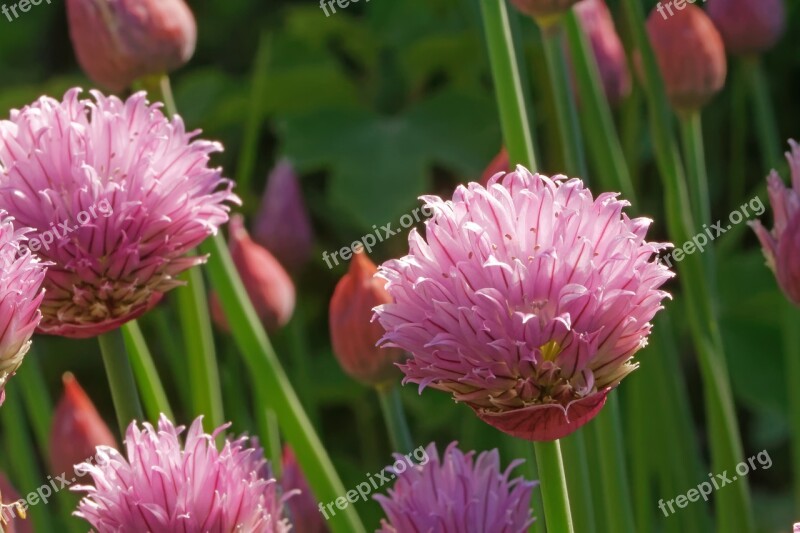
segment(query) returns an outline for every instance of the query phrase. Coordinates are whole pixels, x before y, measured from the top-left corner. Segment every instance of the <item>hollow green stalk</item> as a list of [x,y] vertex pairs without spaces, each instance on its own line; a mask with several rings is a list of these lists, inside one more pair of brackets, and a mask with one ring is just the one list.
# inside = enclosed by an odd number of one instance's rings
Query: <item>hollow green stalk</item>
[[586,447],[585,428],[581,428],[576,432],[560,440],[561,447],[571,504],[572,514],[575,530],[579,532],[592,533],[596,530],[597,519],[594,510],[594,503],[592,497],[592,482],[596,476],[591,475]]
[[532,141],[532,136],[525,105],[516,56],[514,49],[506,2],[497,0],[480,0],[485,35],[488,48],[494,86],[504,140],[512,164],[522,164],[533,172],[537,166]]
[[620,419],[618,399],[614,390],[608,397],[605,407],[597,416],[592,426],[595,438],[595,442],[600,458],[600,474],[603,484],[603,496],[605,504],[607,523],[607,530],[617,533],[633,533],[635,529],[631,504],[631,496],[626,466],[626,459],[622,452],[620,441],[622,431]]
[[793,465],[793,500],[795,513],[800,513],[800,388],[797,384],[800,379],[800,310],[786,300],[784,305],[782,330],[784,345],[784,356],[786,360],[786,370],[789,404],[790,426],[792,435],[791,444],[791,449]]
[[544,509],[544,516],[548,533],[573,533],[574,529],[571,514],[566,478],[559,441],[534,442],[534,447],[540,479]]
[[546,60],[555,106],[557,124],[565,166],[564,171],[572,176],[579,176],[588,185],[588,174],[581,131],[579,125],[578,116],[569,78],[568,67],[564,44],[566,15],[548,21],[547,25],[540,25]]
[[769,91],[769,85],[759,56],[754,56],[743,60],[744,71],[752,92],[754,108],[754,121],[756,126],[757,136],[763,159],[769,169],[776,168],[780,163],[783,143],[780,139],[774,108]]
[[394,452],[407,453],[413,450],[414,446],[404,410],[398,386],[394,383],[376,386],[376,391],[379,397],[382,411],[390,439],[391,444]]
[[[232,329],[233,336],[248,366],[258,398],[263,398],[276,413],[282,432],[292,447],[318,501],[331,502],[344,495],[344,487],[286,375],[252,306],[222,237],[218,235],[206,240],[201,247],[202,252],[210,254],[208,265],[209,275]],[[334,532],[351,533],[361,533],[365,531],[354,507],[350,506],[331,518],[329,524]]]
[[52,400],[41,371],[38,354],[34,346],[25,357],[24,364],[17,372],[14,379],[20,384],[19,389],[23,397],[26,411],[34,433],[40,454],[45,457],[49,457],[49,438],[53,414]]
[[137,321],[133,320],[121,327],[126,349],[130,355],[132,368],[134,373],[147,417],[152,422],[156,422],[162,413],[171,420],[175,420],[165,391],[142,332]]
[[602,85],[599,69],[588,38],[580,25],[575,12],[571,11],[566,17],[565,24],[576,80],[576,85],[582,104],[581,115],[585,117],[583,124],[589,150],[597,167],[600,185],[607,190],[617,190],[622,193],[623,197],[636,206],[636,195],[619,137],[614,122],[610,106]]
[[140,421],[144,419],[130,361],[129,360],[121,330],[117,329],[101,335],[98,339],[104,363],[118,423],[120,430],[120,434],[124,436],[127,427],[132,420]]
[[710,200],[707,171],[706,167],[701,115],[699,110],[692,110],[679,113],[679,121],[684,150],[684,158],[687,164],[687,172],[689,187],[690,199],[694,221],[698,224],[707,224],[711,222]]
[[[708,282],[711,277],[700,254],[690,254],[677,265],[683,284],[686,301],[688,320],[700,365],[710,429],[709,433],[714,472],[722,472],[734,467],[744,457],[724,353],[722,340],[714,310],[714,286]],[[642,5],[636,0],[622,0],[636,45],[640,51],[656,158],[664,186],[667,220],[671,239],[679,246],[690,240],[695,228],[691,205],[688,199],[684,173],[678,155],[662,80],[646,32]],[[720,491],[717,498],[717,527],[719,531],[752,531],[754,524],[747,481],[742,479],[726,491]]]

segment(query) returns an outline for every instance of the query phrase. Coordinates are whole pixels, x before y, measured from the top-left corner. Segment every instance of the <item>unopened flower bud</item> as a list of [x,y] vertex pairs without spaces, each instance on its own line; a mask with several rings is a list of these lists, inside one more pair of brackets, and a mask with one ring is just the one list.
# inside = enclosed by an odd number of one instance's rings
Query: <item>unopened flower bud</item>
[[67,11],[71,38],[80,66],[93,81],[115,91],[119,91],[129,86],[137,79],[147,76],[165,74],[185,64],[193,55],[196,42],[196,23],[192,12],[183,0],[67,0]]
[[295,272],[301,269],[308,261],[312,252],[314,236],[310,219],[297,176],[290,162],[286,160],[279,163],[269,176],[259,212],[255,220],[253,234],[254,240],[269,250],[289,272]]
[[778,41],[784,33],[786,26],[785,6],[783,0],[708,0],[707,12],[721,34],[728,52],[735,55],[759,54],[772,48]]
[[579,22],[588,37],[598,66],[605,95],[611,104],[615,104],[621,101],[629,95],[631,90],[631,79],[624,48],[617,32],[610,12],[604,0],[582,0],[574,7]]
[[400,375],[394,364],[402,358],[403,351],[396,348],[381,348],[376,345],[383,335],[383,328],[373,318],[373,309],[377,306],[393,301],[385,289],[386,280],[375,277],[377,268],[361,249],[351,259],[348,273],[339,280],[330,303],[329,318],[333,351],[345,372],[355,379],[369,385],[378,385]]
[[[294,311],[296,294],[294,285],[289,275],[274,256],[269,251],[252,240],[246,229],[242,215],[233,215],[229,224],[229,245],[232,258],[258,316],[267,331],[275,331],[288,323]],[[216,294],[211,296],[211,312],[216,325],[225,330],[229,330],[229,325]]]
[[295,491],[300,491],[286,502],[288,514],[293,527],[292,531],[300,533],[326,533],[330,530],[318,509],[318,504],[304,475],[293,451],[288,445],[283,448],[281,486],[285,494]]
[[675,10],[673,16],[664,18],[657,9],[652,12],[647,22],[647,28],[663,79],[670,102],[675,109],[688,111],[700,109],[718,93],[724,85],[727,73],[727,66],[724,47],[721,36],[709,18],[701,8],[690,4],[682,10]]
[[116,441],[108,426],[101,417],[94,404],[72,374],[68,373],[63,375],[64,392],[54,413],[50,434],[50,462],[53,474],[57,475],[66,474],[67,479],[75,479],[74,466],[95,457],[97,446],[106,446],[117,447]]

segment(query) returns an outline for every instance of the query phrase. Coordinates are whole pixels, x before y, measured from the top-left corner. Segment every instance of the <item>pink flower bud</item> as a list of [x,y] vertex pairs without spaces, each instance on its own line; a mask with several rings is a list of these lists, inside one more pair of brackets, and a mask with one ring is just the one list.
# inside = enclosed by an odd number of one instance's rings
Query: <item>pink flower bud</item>
[[80,66],[93,81],[115,91],[119,91],[131,85],[133,81],[144,76],[165,74],[185,64],[193,56],[196,40],[196,24],[192,12],[183,0],[67,0],[67,11],[71,38]]
[[355,379],[369,385],[376,385],[401,375],[394,365],[403,355],[403,351],[396,348],[382,348],[375,346],[385,331],[373,318],[373,309],[379,305],[393,301],[385,289],[386,280],[375,277],[377,270],[375,265],[363,251],[357,251],[351,260],[348,273],[339,280],[330,303],[329,316],[331,337],[334,353],[345,372]]
[[575,12],[582,27],[589,39],[600,73],[605,95],[610,103],[615,104],[621,101],[629,95],[631,90],[631,79],[624,48],[617,32],[610,12],[604,0],[584,0],[575,5]]
[[758,54],[769,50],[776,44],[783,34],[786,26],[785,8],[783,0],[708,0],[707,12],[721,34],[726,47],[729,53],[737,55]]
[[50,435],[50,462],[53,474],[57,475],[66,474],[68,480],[75,478],[74,466],[95,457],[96,446],[106,446],[117,447],[116,441],[109,428],[101,417],[92,401],[70,372],[63,375],[64,393],[58,404],[53,417]]
[[674,15],[664,18],[657,9],[652,12],[647,21],[647,28],[666,88],[667,95],[673,107],[679,110],[697,110],[707,103],[724,87],[727,71],[727,66],[724,47],[721,36],[709,18],[702,9],[690,4],[681,10],[673,10]]
[[296,272],[306,264],[312,252],[314,235],[310,219],[297,176],[289,161],[283,160],[275,168],[269,176],[259,212],[254,223],[254,240],[271,251],[284,267],[291,272]]
[[[274,331],[286,325],[292,316],[295,305],[295,287],[289,275],[273,255],[266,249],[253,241],[246,230],[243,217],[234,214],[229,225],[229,243],[231,255],[253,305],[262,323],[267,331]],[[211,298],[211,309],[212,317],[218,326],[227,331],[230,327],[217,297],[214,293]]]

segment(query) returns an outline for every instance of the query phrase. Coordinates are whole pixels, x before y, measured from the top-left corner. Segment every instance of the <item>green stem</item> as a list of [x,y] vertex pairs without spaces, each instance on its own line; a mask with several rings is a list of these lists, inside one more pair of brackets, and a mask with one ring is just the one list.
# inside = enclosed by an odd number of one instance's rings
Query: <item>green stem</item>
[[[731,468],[743,459],[743,451],[717,318],[714,309],[714,284],[707,281],[713,278],[706,270],[705,260],[697,254],[686,255],[678,266],[683,284],[688,320],[700,365],[710,429],[709,433],[714,472],[722,472]],[[675,144],[670,115],[663,84],[645,28],[643,8],[639,0],[622,0],[637,47],[640,52],[651,121],[653,141],[658,165],[664,185],[667,218],[671,239],[680,246],[691,238],[695,227],[687,194],[685,179]],[[719,531],[752,531],[754,524],[747,481],[741,480],[728,490],[719,492],[717,499],[717,527]]]
[[711,222],[709,190],[702,130],[702,121],[700,111],[695,110],[681,113],[679,119],[685,159],[687,164],[690,195],[690,200],[693,210],[693,218],[697,224],[707,224]]
[[566,479],[559,440],[542,442],[535,442],[534,446],[539,473],[544,509],[544,516],[548,533],[574,533]]
[[549,76],[551,82],[559,133],[566,172],[572,176],[579,176],[587,183],[588,175],[581,133],[567,66],[568,66],[564,43],[564,15],[547,23],[541,30]]
[[174,417],[165,391],[138,322],[134,320],[127,323],[122,327],[122,332],[126,349],[130,355],[132,368],[136,379],[148,419],[152,422],[156,422],[162,413],[174,422]]
[[728,195],[726,199],[730,208],[735,209],[746,193],[747,156],[746,151],[747,135],[750,129],[747,106],[747,97],[742,65],[737,65],[731,84],[731,115],[730,158],[728,168],[729,177],[726,184]]
[[520,163],[533,172],[537,165],[532,143],[532,137],[525,106],[517,61],[510,28],[506,2],[499,0],[480,0],[484,28],[504,140],[512,164]]
[[783,315],[783,325],[784,355],[786,362],[786,373],[789,403],[790,425],[792,434],[791,447],[793,466],[794,500],[794,513],[800,513],[800,388],[796,385],[800,379],[800,311],[789,302],[785,301],[785,307]]
[[[6,386],[6,401],[0,409],[0,418],[5,436],[5,447],[3,454],[12,457],[10,464],[12,479],[23,498],[31,493],[35,494],[36,488],[47,484],[47,480],[40,470],[33,452],[34,447],[31,441],[29,430],[21,404],[15,399],[19,393],[18,383],[13,378]],[[28,519],[33,521],[36,531],[57,531],[48,506],[40,502],[36,505],[27,509]]]
[[223,412],[222,395],[207,297],[202,272],[199,268],[192,268],[181,277],[187,282],[187,286],[177,289],[178,308],[185,346],[188,366],[188,378],[190,385],[190,395],[195,415],[204,415],[206,423],[214,428],[222,425],[225,421]]
[[388,385],[384,385],[376,387],[376,391],[379,397],[384,418],[388,431],[390,437],[390,441],[394,452],[407,453],[413,450],[414,446],[401,399],[399,388],[393,383]]
[[277,479],[280,479],[281,468],[282,464],[282,451],[279,422],[274,410],[268,407],[269,403],[268,399],[264,397],[263,393],[257,390],[255,395],[256,401],[256,405],[254,410],[256,419],[256,425],[260,441],[264,447],[266,456],[270,461],[273,474]]
[[246,194],[250,193],[249,188],[253,176],[258,153],[259,132],[263,116],[263,106],[264,96],[267,90],[267,73],[270,60],[271,42],[268,34],[264,31],[260,36],[252,70],[250,98],[242,143],[242,148],[239,154],[236,176],[237,187]]
[[[540,479],[536,459],[533,448],[528,441],[504,435],[504,443],[510,454],[515,459],[521,459],[525,462],[520,466],[520,472],[524,479],[529,480],[536,480]],[[536,510],[543,509],[543,503],[541,491],[537,490],[533,494],[531,503],[532,509]],[[547,533],[547,527],[543,519],[537,519],[534,523],[532,533]],[[469,414],[470,420],[476,421],[478,420],[471,411]]]
[[[267,399],[269,406],[275,410],[283,433],[296,454],[301,467],[306,474],[317,500],[324,503],[334,501],[345,494],[344,487],[288,379],[251,304],[228,250],[221,236],[217,235],[206,240],[200,249],[211,255],[207,270],[232,329],[233,336],[249,368],[253,384],[261,398]],[[344,511],[337,512],[331,519],[329,523],[334,532],[361,533],[365,531],[354,507],[349,505]]]
[[120,330],[114,330],[98,337],[100,347],[112,396],[114,406],[121,435],[125,435],[127,427],[131,421],[135,420],[139,421],[144,420],[130,362],[127,355],[123,338]]
[[626,468],[626,459],[623,455],[620,436],[622,435],[618,399],[613,391],[609,396],[603,410],[596,418],[592,427],[596,438],[595,444],[600,456],[600,472],[603,483],[603,495],[605,503],[606,517],[608,521],[606,530],[618,533],[633,533],[635,529],[631,501],[631,496]]
[[587,145],[597,165],[602,188],[608,190],[617,190],[633,204],[637,204],[635,191],[608,100],[604,92],[598,67],[591,45],[574,12],[572,10],[566,17],[566,28],[576,80],[576,85],[582,102],[581,115],[585,118],[583,122],[587,140]]
[[592,477],[587,455],[585,433],[582,428],[574,433],[564,438],[560,442],[563,456],[568,489],[570,499],[575,530],[584,533],[593,533],[596,529],[597,520],[594,511],[594,505],[592,497]]
[[[652,391],[649,387],[649,371],[655,363],[652,358],[662,356],[650,346],[639,370],[627,379],[628,384],[625,391],[627,395],[624,402],[629,430],[627,434],[629,440],[627,448],[630,454],[632,492],[635,524],[637,531],[654,531],[654,518],[652,480],[652,466],[651,455],[659,443],[652,436],[655,429],[652,415]],[[682,465],[673,465],[679,469]]]
[[780,138],[773,104],[769,91],[769,85],[759,57],[755,56],[743,60],[746,74],[750,84],[754,101],[754,117],[758,140],[764,161],[769,168],[777,168],[781,161],[781,148],[783,144]]
[[49,457],[49,439],[53,414],[52,401],[40,368],[38,354],[33,347],[25,357],[24,363],[16,374],[14,379],[18,381],[28,416],[35,435],[39,450],[43,457]]

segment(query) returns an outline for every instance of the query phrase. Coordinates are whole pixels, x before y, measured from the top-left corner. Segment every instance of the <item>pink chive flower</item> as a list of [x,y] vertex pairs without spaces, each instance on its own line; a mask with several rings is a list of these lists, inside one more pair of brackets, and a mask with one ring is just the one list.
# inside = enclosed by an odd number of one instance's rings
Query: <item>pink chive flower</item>
[[41,319],[39,308],[45,293],[40,290],[45,277],[45,268],[26,248],[26,236],[27,230],[15,229],[13,218],[9,217],[7,212],[0,210],[0,406],[5,398],[4,387],[7,381],[21,365],[31,343],[30,339]]
[[631,90],[631,79],[624,48],[615,27],[613,18],[604,0],[583,0],[575,5],[574,10],[582,27],[589,39],[598,66],[605,95],[609,102],[613,104],[619,103],[629,95]]
[[452,393],[456,401],[467,403],[482,420],[513,436],[533,440],[552,440],[568,435],[594,417],[604,405],[607,394],[636,367],[631,358],[647,342],[652,320],[668,293],[657,289],[674,274],[653,259],[666,245],[644,241],[651,219],[630,219],[621,211],[629,204],[608,192],[594,198],[579,179],[534,175],[519,165],[514,173],[495,175],[486,188],[474,182],[457,188],[451,202],[431,195],[422,198],[435,214],[425,222],[425,239],[413,229],[409,236],[409,255],[384,263],[379,271],[394,302],[376,308],[377,318],[386,331],[382,345],[402,348],[414,356],[401,365],[406,381]]
[[[511,479],[511,473],[523,460],[513,461],[505,471],[501,471],[498,451],[483,452],[475,458],[475,452],[462,453],[453,442],[448,446],[441,460],[433,443],[426,448],[427,462],[394,474],[397,480],[387,495],[374,496],[387,515],[377,533],[433,532],[444,533],[491,532],[524,533],[534,521],[530,507],[532,492],[537,483],[518,478]],[[404,464],[405,458],[398,454],[398,461]]]
[[753,221],[751,225],[760,241],[769,267],[774,273],[781,289],[789,300],[800,307],[800,145],[790,139],[791,152],[785,153],[791,169],[792,186],[788,189],[774,169],[767,178],[769,199],[773,210],[774,226],[770,232],[758,221]]
[[110,532],[123,533],[182,531],[212,532],[256,531],[268,533],[285,533],[291,528],[282,515],[282,506],[288,496],[281,496],[260,447],[255,444],[250,448],[246,437],[226,442],[220,452],[215,444],[215,437],[229,426],[221,426],[211,434],[203,433],[201,416],[193,422],[183,444],[179,436],[185,427],[175,427],[163,414],[156,429],[146,422],[141,431],[134,421],[126,431],[126,457],[113,448],[104,446],[97,447],[96,461],[77,465],[76,471],[90,474],[95,485],[77,486],[73,490],[87,493],[80,502],[75,515],[86,520],[100,533]]
[[36,235],[29,243],[30,249],[50,264],[39,332],[77,338],[92,337],[116,328],[154,307],[166,292],[181,284],[176,275],[206,260],[202,257],[185,257],[186,253],[228,222],[229,203],[239,201],[232,191],[232,182],[222,177],[219,169],[209,167],[209,155],[222,149],[218,143],[194,139],[199,132],[186,132],[181,118],[166,119],[158,104],[150,105],[142,91],[125,101],[93,91],[94,100],[81,100],[79,88],[67,92],[62,102],[44,96],[31,105],[11,112],[10,120],[0,121],[0,202],[21,225],[34,228]]

